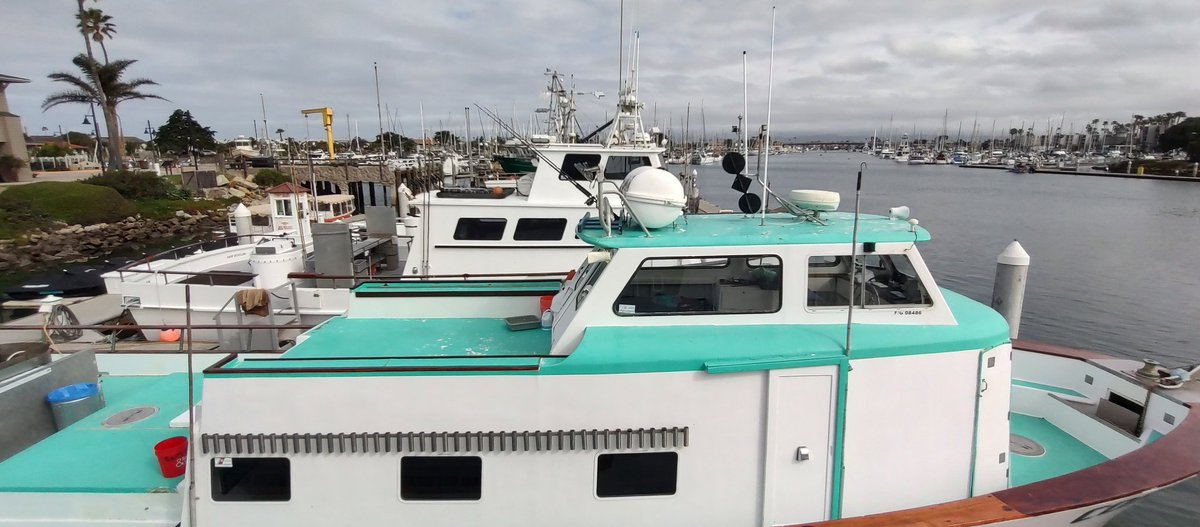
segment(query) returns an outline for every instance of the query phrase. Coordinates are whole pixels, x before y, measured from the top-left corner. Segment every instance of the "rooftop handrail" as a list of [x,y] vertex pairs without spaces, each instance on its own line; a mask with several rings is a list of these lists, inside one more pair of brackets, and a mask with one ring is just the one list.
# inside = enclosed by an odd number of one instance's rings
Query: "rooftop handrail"
[[458,278],[462,279],[483,278],[557,278],[565,277],[570,273],[566,272],[513,273],[479,273],[408,275],[389,277],[366,278],[362,276],[348,275],[329,275],[317,273],[299,272],[294,272],[287,275],[288,279],[321,279],[338,280],[361,279],[361,283],[379,283],[440,278]]
[[118,269],[118,271],[139,271],[130,268],[166,258],[169,254],[170,259],[179,259],[178,253],[181,251],[187,251],[197,247],[219,243],[225,243],[221,248],[228,247],[232,244],[228,243],[232,241],[234,246],[242,237],[286,237],[288,234],[247,234],[245,235],[233,234],[209,240],[201,241],[181,246],[176,247],[150,255],[145,256]]

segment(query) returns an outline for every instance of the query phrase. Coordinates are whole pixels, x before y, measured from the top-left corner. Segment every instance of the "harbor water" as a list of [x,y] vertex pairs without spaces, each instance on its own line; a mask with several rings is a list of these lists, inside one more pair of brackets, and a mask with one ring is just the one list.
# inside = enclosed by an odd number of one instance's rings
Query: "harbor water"
[[[863,179],[862,212],[885,215],[889,207],[907,205],[933,239],[922,246],[922,254],[941,285],[985,303],[989,302],[997,255],[1015,238],[1030,252],[1031,262],[1020,337],[1136,359],[1152,357],[1172,367],[1200,362],[1200,274],[1194,267],[1200,245],[1200,183],[1127,179],[1053,174],[1018,174],[1000,170],[964,169],[956,166],[908,165],[857,153],[809,152],[769,157],[770,186],[783,196],[790,189],[821,189],[841,192],[843,211],[853,210],[856,171],[862,161],[867,163]],[[1200,524],[1200,481],[1192,480],[1139,501],[1109,525],[1121,527],[1163,527]],[[739,193],[729,187],[733,179],[717,165],[696,167],[703,197],[721,207],[736,210]]]

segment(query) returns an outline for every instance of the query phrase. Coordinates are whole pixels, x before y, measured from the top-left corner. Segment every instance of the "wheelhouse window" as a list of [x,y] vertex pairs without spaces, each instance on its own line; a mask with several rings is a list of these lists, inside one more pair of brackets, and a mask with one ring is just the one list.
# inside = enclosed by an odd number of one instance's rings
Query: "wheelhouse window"
[[620,180],[625,178],[629,172],[637,168],[645,166],[651,166],[650,158],[645,156],[618,156],[614,155],[609,157],[605,165],[604,170],[605,178],[612,180]]
[[454,240],[498,240],[502,239],[507,220],[503,218],[460,218],[457,223],[454,235]]
[[600,454],[597,459],[596,496],[603,498],[674,495],[677,487],[678,457],[677,452],[644,452],[646,453]]
[[481,499],[482,477],[482,461],[480,457],[468,456],[407,456],[401,458],[400,477],[400,487],[401,499],[411,501],[475,501]]
[[285,199],[276,199],[275,202],[275,206],[276,216],[293,216],[292,205],[292,201]]
[[561,167],[562,173],[559,177],[560,181],[569,179],[579,181],[589,180],[580,169],[580,164],[585,169],[589,169],[599,167],[601,155],[597,154],[566,154]]
[[213,458],[211,465],[211,494],[214,501],[244,502],[265,501],[290,501],[290,461],[286,458]]
[[514,240],[523,241],[558,241],[562,239],[567,224],[567,220],[563,218],[522,218],[518,220],[514,234]]
[[653,258],[645,260],[631,278],[614,303],[614,312],[620,316],[642,316],[696,314],[728,314],[769,313],[778,311],[782,302],[782,267],[780,257],[771,255],[721,256],[695,258]]
[[[899,254],[886,255],[868,254],[859,256],[856,262],[854,276],[855,305],[860,307],[925,306],[931,305],[931,299],[907,255]],[[807,306],[815,308],[847,306],[851,295],[849,255],[833,256],[814,256],[809,258]]]

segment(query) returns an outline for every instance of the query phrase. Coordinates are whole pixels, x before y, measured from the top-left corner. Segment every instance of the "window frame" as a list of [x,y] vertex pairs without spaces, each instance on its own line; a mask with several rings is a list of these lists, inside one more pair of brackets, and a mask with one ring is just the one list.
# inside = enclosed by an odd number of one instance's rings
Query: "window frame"
[[[269,503],[290,502],[292,497],[292,476],[290,458],[284,457],[237,457],[222,456],[218,458],[231,459],[232,467],[217,467],[218,457],[211,458],[209,465],[209,475],[210,479],[209,492],[210,501],[221,503]],[[217,471],[224,470],[237,469],[239,463],[260,463],[265,460],[272,461],[282,461],[286,471],[285,475],[286,481],[286,493],[281,494],[277,497],[262,499],[237,495],[230,497],[230,491],[219,492],[219,489],[223,488],[222,479]],[[237,488],[235,484],[230,490]],[[239,484],[243,481],[239,480]]]
[[[893,253],[882,252],[862,253],[857,255],[862,261],[863,269],[886,269],[886,267],[876,267],[867,265],[866,258],[873,256],[881,259],[888,258],[890,263],[892,258],[900,257],[907,261],[907,267],[912,270],[912,278],[917,281],[929,303],[910,303],[896,304],[888,303],[868,304],[864,302],[855,303],[850,299],[855,309],[875,310],[894,309],[924,309],[934,307],[936,303],[934,296],[921,273],[913,263],[913,257],[906,251]],[[848,309],[849,304],[815,306],[810,302],[812,269],[828,269],[842,266],[842,262],[851,258],[851,254],[809,254],[806,259],[805,265],[804,288],[804,307],[806,311],[813,313],[825,313],[837,310],[844,310]],[[811,259],[835,257],[836,265],[825,263],[813,264]],[[841,271],[833,276],[844,278],[847,273]],[[853,273],[858,274],[855,263],[851,262]],[[893,263],[892,267],[900,267]]]
[[[630,277],[617,293],[612,303],[612,313],[619,317],[697,316],[761,315],[777,313],[782,310],[786,300],[784,295],[786,288],[783,284],[784,273],[783,266],[783,257],[777,254],[721,254],[712,255],[681,257],[649,257],[642,259]],[[755,260],[761,261],[767,258],[776,258],[779,262],[778,269],[780,285],[776,290],[778,301],[774,308],[770,310],[735,312],[709,311],[689,311],[652,313],[621,313],[619,307],[622,295],[640,271],[644,269],[664,270],[669,269],[687,269],[708,270],[728,268],[734,259],[745,259],[747,269],[770,268],[774,266],[760,266],[751,267],[748,262]],[[719,259],[725,259],[725,263],[719,266],[707,265],[693,266],[643,267],[647,261],[654,260]]]
[[[569,180],[578,181],[589,181],[586,177],[575,169],[574,165],[581,162],[571,158],[587,158],[583,162],[591,168],[601,167],[601,163],[607,164],[607,161],[599,154],[568,153],[564,155],[560,173],[559,174],[559,180],[565,181]],[[594,156],[594,164],[590,162]]]
[[[451,456],[433,455],[404,455],[398,462],[398,497],[402,502],[425,503],[477,503],[483,499],[483,458],[479,456],[473,456],[455,455]],[[467,460],[472,460],[478,473],[478,487],[474,498],[411,498],[405,497],[405,461],[410,459],[421,460],[444,460],[448,459]]]
[[[513,241],[562,241],[566,232],[568,221],[566,218],[519,218],[514,228],[513,237]],[[526,222],[534,222],[557,223],[561,222],[561,226],[558,231],[558,236],[553,238],[541,237],[522,237],[522,224]]]
[[[679,452],[672,450],[662,451],[620,452],[601,452],[596,455],[593,463],[594,473],[592,490],[595,498],[601,500],[644,499],[664,499],[679,495]],[[647,455],[659,456],[664,455],[669,455],[673,462],[673,475],[670,493],[665,492],[626,494],[601,494],[601,460],[607,456],[645,456]]]
[[[457,241],[502,241],[507,230],[507,218],[499,217],[460,217],[456,223],[452,238]],[[499,223],[500,225],[499,235],[495,238],[469,237],[460,237],[460,230],[463,228],[464,222],[473,221],[478,224],[484,224],[488,222]]]
[[[654,165],[649,156],[630,154],[609,154],[604,160],[603,172],[607,180],[620,181],[625,179],[629,173],[638,168],[645,167],[653,167]],[[623,160],[624,165],[627,169],[622,174],[610,173],[608,169],[614,158],[619,158]],[[640,162],[645,163],[632,168],[628,168],[630,159],[635,159]]]

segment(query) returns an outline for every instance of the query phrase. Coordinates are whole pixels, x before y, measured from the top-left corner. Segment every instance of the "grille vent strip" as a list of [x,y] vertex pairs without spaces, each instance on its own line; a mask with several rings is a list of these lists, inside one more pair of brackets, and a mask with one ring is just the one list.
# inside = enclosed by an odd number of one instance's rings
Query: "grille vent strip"
[[400,432],[301,434],[201,434],[201,446],[204,454],[223,455],[268,455],[416,453],[471,453],[572,451],[682,448],[689,445],[689,427],[627,429],[534,431],[472,432]]

